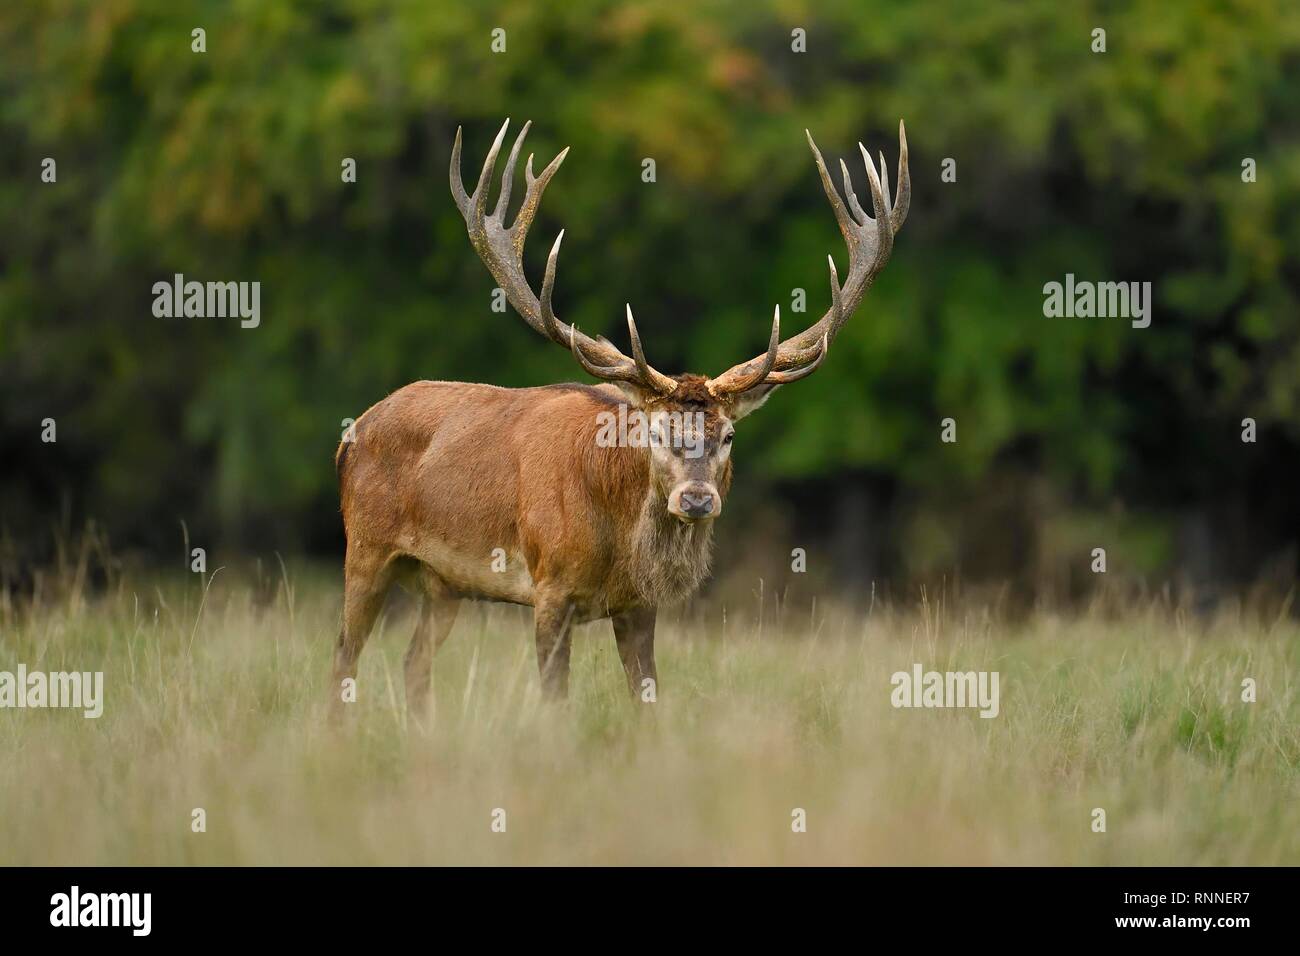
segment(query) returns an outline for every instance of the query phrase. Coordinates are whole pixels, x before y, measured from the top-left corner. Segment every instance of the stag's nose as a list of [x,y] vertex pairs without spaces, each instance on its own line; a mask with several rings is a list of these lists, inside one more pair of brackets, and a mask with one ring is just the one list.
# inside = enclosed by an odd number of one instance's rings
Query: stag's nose
[[706,493],[683,492],[680,497],[682,509],[686,516],[695,519],[706,517],[714,511],[714,498],[712,494]]

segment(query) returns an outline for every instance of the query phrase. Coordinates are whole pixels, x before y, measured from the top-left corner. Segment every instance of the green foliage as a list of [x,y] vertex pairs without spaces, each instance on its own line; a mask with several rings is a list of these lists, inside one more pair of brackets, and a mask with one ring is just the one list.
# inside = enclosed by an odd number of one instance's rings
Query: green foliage
[[[38,477],[71,488],[80,507],[144,541],[171,534],[177,515],[239,538],[311,545],[336,521],[331,456],[344,420],[413,378],[458,378],[521,386],[583,377],[570,358],[488,304],[492,281],[471,251],[446,185],[451,135],[463,124],[469,177],[503,117],[535,121],[529,145],[543,162],[566,144],[573,148],[534,229],[527,259],[538,282],[551,236],[566,227],[556,306],[566,319],[622,342],[622,302],[631,302],[658,367],[715,372],[759,350],[773,301],[782,302],[787,327],[812,321],[828,303],[824,255],[845,255],[801,137],[807,126],[830,157],[854,158],[858,138],[896,164],[895,123],[908,120],[915,199],[894,258],[818,375],[780,394],[744,428],[741,461],[773,478],[808,479],[867,469],[925,502],[995,486],[1008,463],[1041,469],[1064,499],[1095,506],[1117,495],[1158,512],[1222,495],[1296,462],[1300,441],[1300,149],[1299,17],[1289,0],[1127,4],[806,3],[504,2],[489,4],[102,2],[80,8],[50,1],[5,6],[0,21],[0,291],[0,453],[30,455],[41,417],[60,420],[60,448],[50,471],[6,479],[4,520],[13,527],[44,503]],[[262,326],[152,317],[149,287],[173,275],[262,282]],[[1042,285],[1064,277],[1154,282],[1154,324],[1042,317]],[[1238,422],[1255,416],[1272,450],[1242,464]],[[959,420],[957,444],[938,442],[940,418]],[[42,157],[58,159],[58,185],[38,181]],[[793,288],[808,290],[808,314],[789,311]],[[790,52],[792,28],[806,28],[809,53]],[[656,158],[658,182],[640,181],[641,158]],[[358,182],[340,182],[342,158],[357,160]],[[491,52],[492,28],[507,29],[507,53]],[[207,30],[207,53],[190,52],[193,28]],[[1090,51],[1095,26],[1107,29],[1107,53]],[[944,158],[957,159],[957,182],[939,180]],[[1257,161],[1258,182],[1240,181],[1244,157]]]

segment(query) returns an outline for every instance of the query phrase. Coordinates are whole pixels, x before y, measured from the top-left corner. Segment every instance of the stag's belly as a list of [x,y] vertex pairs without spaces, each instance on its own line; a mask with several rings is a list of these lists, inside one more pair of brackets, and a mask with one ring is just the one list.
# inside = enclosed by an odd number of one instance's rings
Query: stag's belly
[[402,550],[423,563],[436,575],[454,596],[527,605],[533,605],[535,593],[534,582],[522,554],[508,552],[503,548],[495,548],[488,551],[460,548],[446,541],[425,539],[402,542]]
[[[535,583],[521,555],[513,554],[495,562],[495,568],[484,573],[482,556],[464,554],[444,545],[435,547],[426,544],[420,548],[404,549],[404,553],[417,560],[438,576],[450,596],[466,599],[509,603],[526,606],[535,606]],[[581,624],[609,617],[615,611],[640,604],[635,600],[611,602],[609,596],[602,592],[595,594],[573,594],[572,624]]]

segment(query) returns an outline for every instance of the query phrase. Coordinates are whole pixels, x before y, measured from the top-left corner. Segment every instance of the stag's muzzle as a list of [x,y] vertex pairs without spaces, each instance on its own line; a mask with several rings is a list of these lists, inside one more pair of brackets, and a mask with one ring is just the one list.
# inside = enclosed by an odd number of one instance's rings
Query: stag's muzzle
[[670,495],[668,501],[668,510],[680,519],[689,522],[705,519],[717,518],[721,512],[722,503],[720,495],[712,484],[701,482],[690,482],[679,486]]

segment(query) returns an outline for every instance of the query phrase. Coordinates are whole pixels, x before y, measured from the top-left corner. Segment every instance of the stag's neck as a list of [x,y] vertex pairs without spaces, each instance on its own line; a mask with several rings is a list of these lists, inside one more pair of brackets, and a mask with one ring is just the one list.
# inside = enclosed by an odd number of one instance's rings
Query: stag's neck
[[690,597],[708,576],[712,554],[713,521],[684,523],[668,512],[666,496],[651,487],[644,499],[635,527],[631,551],[630,574],[641,599],[647,604],[653,606],[678,602]]

